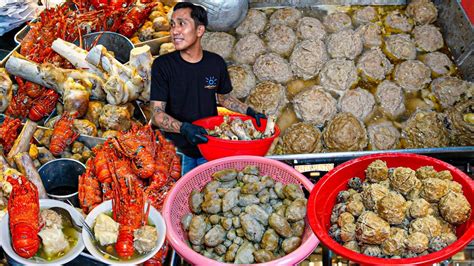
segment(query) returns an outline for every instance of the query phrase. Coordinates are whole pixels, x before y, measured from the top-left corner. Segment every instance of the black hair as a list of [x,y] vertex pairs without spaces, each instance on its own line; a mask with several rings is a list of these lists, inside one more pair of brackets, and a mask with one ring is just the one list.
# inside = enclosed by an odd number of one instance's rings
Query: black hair
[[196,27],[200,25],[204,25],[206,28],[208,24],[207,12],[203,7],[198,5],[194,5],[193,3],[185,2],[179,2],[174,6],[173,11],[179,10],[177,9],[190,8],[191,10],[191,16],[195,23]]

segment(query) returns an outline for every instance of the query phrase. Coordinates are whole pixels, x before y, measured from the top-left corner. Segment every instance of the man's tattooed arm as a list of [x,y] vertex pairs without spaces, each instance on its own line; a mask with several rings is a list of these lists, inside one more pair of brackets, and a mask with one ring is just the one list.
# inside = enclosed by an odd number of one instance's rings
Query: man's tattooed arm
[[228,109],[232,111],[238,112],[243,114],[247,114],[246,113],[248,106],[248,105],[243,103],[239,100],[233,96],[229,94],[217,94],[217,96],[219,104]]
[[182,123],[171,116],[165,113],[166,102],[158,101],[151,101],[151,105],[153,114],[152,119],[152,123],[159,128],[164,131],[169,132],[179,133],[180,132],[180,128]]

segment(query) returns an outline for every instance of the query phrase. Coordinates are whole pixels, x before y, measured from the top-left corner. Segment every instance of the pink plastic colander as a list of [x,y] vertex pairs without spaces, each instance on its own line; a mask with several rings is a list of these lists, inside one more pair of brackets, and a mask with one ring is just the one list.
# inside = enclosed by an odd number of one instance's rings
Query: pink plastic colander
[[[167,226],[167,239],[176,252],[186,260],[194,265],[223,265],[221,263],[203,256],[193,250],[188,246],[186,233],[181,226],[181,219],[185,214],[190,212],[188,200],[189,196],[193,189],[202,189],[208,182],[212,180],[211,174],[217,171],[229,168],[234,168],[241,170],[248,165],[254,165],[258,167],[261,174],[271,176],[272,178],[285,184],[290,183],[296,183],[301,185],[309,192],[313,189],[313,184],[304,176],[286,164],[268,158],[253,156],[233,156],[212,161],[198,167],[189,172],[178,181],[170,192],[164,204],[162,212],[164,218]],[[291,253],[285,256],[267,263],[253,265],[295,265],[303,260],[312,253],[320,242],[312,232],[307,219],[301,246]]]

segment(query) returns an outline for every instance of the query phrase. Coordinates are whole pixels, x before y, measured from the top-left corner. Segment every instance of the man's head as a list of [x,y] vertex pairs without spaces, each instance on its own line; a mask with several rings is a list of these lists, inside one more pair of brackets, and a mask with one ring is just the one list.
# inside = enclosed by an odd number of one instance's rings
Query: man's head
[[185,2],[180,2],[175,5],[173,10],[173,14],[171,20],[171,35],[173,43],[177,51],[185,50],[191,47],[200,41],[201,38],[205,31],[205,27],[208,25],[207,12],[203,7],[195,5],[191,3]]

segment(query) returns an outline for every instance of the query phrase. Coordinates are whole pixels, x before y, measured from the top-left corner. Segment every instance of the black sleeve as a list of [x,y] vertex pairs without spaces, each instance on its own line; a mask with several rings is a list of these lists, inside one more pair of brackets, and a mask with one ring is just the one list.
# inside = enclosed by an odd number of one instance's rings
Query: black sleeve
[[219,86],[216,92],[219,94],[227,94],[231,92],[233,88],[232,87],[232,86],[229,74],[227,69],[227,65],[223,59],[221,58],[220,62],[221,66],[220,82]]
[[169,79],[167,74],[166,76],[165,66],[165,62],[164,62],[158,58],[154,60],[152,65],[151,76],[150,101],[160,101],[167,102],[169,93]]

